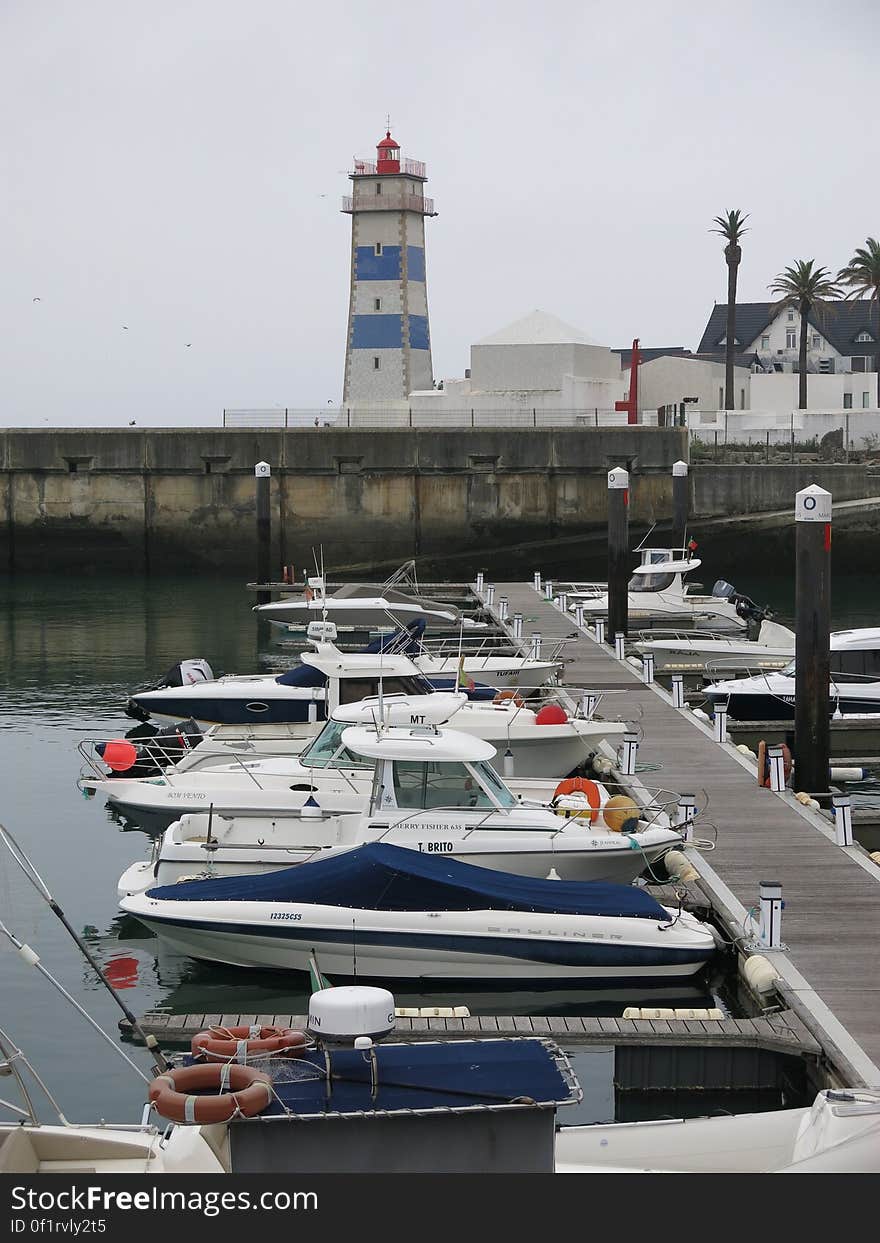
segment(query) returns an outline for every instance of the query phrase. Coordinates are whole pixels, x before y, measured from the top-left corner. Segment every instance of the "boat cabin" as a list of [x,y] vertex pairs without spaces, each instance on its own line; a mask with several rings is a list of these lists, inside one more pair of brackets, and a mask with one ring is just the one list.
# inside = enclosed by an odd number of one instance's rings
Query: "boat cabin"
[[489,743],[452,730],[423,727],[393,727],[347,726],[340,739],[349,752],[372,760],[376,766],[370,807],[372,813],[384,813],[390,810],[467,809],[503,810],[517,807],[519,802],[488,762],[495,754],[495,748]]

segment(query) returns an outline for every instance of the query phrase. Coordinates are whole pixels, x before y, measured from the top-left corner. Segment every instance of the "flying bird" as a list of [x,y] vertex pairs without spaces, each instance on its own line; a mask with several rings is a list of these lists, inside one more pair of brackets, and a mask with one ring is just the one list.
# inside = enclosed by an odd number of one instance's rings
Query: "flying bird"
[[191,344],[193,343],[186,343],[185,348],[191,348]]
[[38,297],[33,297],[32,300],[34,302],[40,302],[42,298]]
[[128,330],[128,326],[126,325],[124,325],[122,326],[123,330]]

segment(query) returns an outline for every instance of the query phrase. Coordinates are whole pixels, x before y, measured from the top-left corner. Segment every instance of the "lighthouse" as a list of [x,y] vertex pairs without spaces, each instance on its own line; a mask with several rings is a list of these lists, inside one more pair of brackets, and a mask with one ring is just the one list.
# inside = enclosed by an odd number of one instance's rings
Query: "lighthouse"
[[376,161],[356,159],[351,173],[352,193],[344,198],[342,210],[352,217],[350,294],[343,399],[345,405],[402,401],[413,391],[433,388],[426,282],[424,217],[436,215],[432,200],[424,196],[426,173],[424,162],[401,158],[400,146],[388,130],[376,149]]

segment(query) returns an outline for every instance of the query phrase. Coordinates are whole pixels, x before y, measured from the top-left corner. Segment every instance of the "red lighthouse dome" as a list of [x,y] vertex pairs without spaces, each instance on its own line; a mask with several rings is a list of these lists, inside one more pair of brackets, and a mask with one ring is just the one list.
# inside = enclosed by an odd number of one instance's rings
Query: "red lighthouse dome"
[[389,130],[384,138],[377,145],[377,173],[381,174],[400,173],[400,146],[392,137]]

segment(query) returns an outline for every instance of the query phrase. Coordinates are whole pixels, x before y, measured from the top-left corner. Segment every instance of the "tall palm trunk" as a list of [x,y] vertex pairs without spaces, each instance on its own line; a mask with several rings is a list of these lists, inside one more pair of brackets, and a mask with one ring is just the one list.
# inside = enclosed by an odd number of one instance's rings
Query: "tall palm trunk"
[[875,366],[877,373],[877,404],[880,409],[880,290],[877,290],[877,314],[878,324],[877,335],[875,338],[876,343],[875,356]]
[[734,362],[736,327],[736,297],[738,268],[742,253],[739,245],[729,244],[725,249],[725,255],[728,267],[728,295],[725,364],[725,410],[735,409],[734,394]]
[[799,360],[799,409],[803,410],[807,409],[807,355],[808,323],[807,316],[810,305],[802,300],[800,304],[800,314],[801,318],[800,329]]

